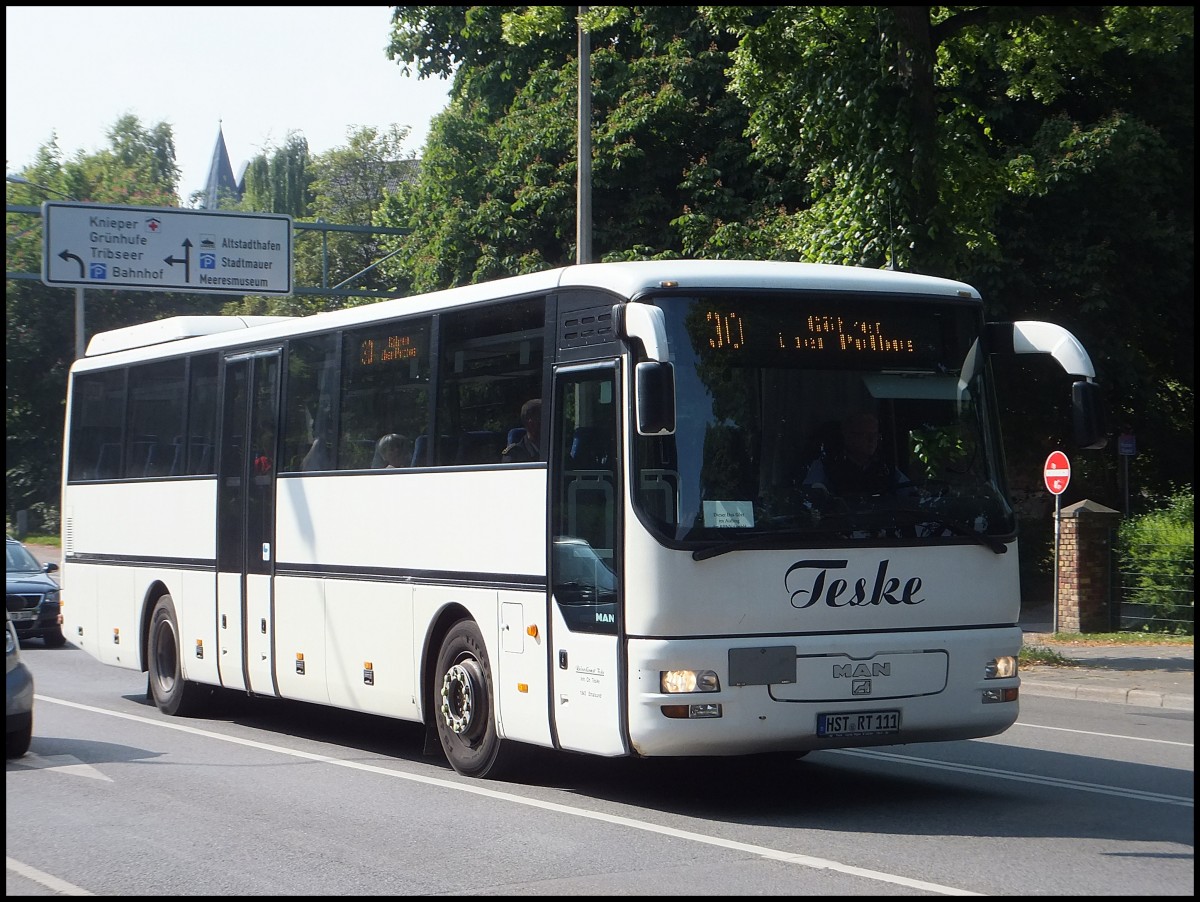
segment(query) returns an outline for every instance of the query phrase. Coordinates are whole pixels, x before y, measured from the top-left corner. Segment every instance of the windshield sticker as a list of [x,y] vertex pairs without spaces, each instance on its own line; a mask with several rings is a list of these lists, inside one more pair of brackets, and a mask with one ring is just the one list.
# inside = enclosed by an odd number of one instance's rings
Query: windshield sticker
[[754,518],[753,501],[716,501],[704,500],[703,504],[704,522],[705,527],[724,528],[750,528],[754,526]]

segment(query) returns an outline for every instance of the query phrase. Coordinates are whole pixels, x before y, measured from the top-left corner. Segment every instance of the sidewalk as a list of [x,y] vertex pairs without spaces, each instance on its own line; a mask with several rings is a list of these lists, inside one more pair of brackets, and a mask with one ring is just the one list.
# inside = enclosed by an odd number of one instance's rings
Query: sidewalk
[[1041,607],[1022,611],[1021,622],[1026,647],[1049,648],[1070,661],[1071,665],[1023,664],[1020,670],[1022,695],[1067,698],[1194,712],[1194,645],[1086,645],[1086,635],[1080,635],[1080,643],[1047,641],[1053,635],[1052,610],[1049,603]]

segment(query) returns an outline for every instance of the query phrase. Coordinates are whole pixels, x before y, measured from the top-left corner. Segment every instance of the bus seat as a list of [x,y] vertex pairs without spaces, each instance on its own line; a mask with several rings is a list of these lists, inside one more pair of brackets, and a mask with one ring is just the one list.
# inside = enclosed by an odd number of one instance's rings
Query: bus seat
[[192,439],[190,443],[190,461],[186,470],[189,475],[195,475],[211,472],[213,444],[209,442]]
[[121,444],[116,442],[108,442],[102,444],[99,450],[95,471],[93,478],[100,479],[118,478],[121,456]]
[[164,442],[156,442],[149,445],[145,459],[142,475],[144,477],[156,477],[169,475],[170,458],[172,446]]
[[433,462],[430,458],[429,435],[426,433],[417,436],[413,443],[413,448],[412,465],[415,467],[429,467],[433,466]]
[[570,449],[570,461],[573,469],[588,470],[611,469],[611,449],[608,435],[596,427],[577,427],[574,432]]
[[501,433],[489,430],[477,430],[463,433],[460,437],[455,463],[466,464],[494,463],[500,460],[503,449]]
[[421,467],[425,466],[425,460],[429,453],[429,435],[418,435],[413,441],[413,448],[412,465],[415,467]]
[[167,475],[172,476],[182,475],[185,461],[184,454],[185,445],[182,436],[177,436],[171,445],[172,453],[172,458],[169,466]]

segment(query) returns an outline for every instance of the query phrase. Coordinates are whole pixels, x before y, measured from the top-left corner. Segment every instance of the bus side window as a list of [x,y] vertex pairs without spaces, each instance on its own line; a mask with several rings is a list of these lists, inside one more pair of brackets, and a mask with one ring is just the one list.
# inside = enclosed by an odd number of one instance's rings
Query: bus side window
[[531,459],[528,454],[516,457],[503,453],[514,443],[507,440],[512,429],[521,426],[520,413],[525,403],[542,395],[545,298],[537,297],[514,299],[441,316],[442,343],[438,360],[439,388],[436,413],[439,438],[433,450],[432,466],[494,465]]

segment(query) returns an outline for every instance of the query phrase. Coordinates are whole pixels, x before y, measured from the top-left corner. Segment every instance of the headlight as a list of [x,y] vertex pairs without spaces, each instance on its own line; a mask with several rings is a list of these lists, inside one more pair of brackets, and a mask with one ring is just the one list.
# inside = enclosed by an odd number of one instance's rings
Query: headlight
[[1013,677],[1017,674],[1018,666],[1018,659],[1014,656],[1001,656],[988,661],[985,667],[985,679],[1001,679]]
[[60,590],[52,590],[44,593],[42,601],[43,604],[59,604],[60,600]]
[[715,692],[720,690],[719,680],[716,673],[710,670],[673,670],[660,672],[660,687],[662,692],[671,694],[701,692]]

